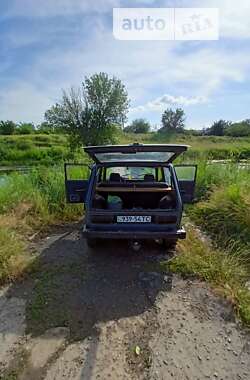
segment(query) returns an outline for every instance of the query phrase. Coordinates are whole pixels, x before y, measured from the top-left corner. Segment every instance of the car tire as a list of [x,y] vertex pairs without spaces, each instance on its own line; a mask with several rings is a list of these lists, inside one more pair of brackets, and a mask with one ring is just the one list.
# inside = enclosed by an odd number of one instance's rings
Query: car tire
[[93,238],[86,238],[87,245],[89,248],[93,248],[97,247],[98,243],[98,240]]
[[164,239],[163,244],[165,249],[166,248],[167,250],[174,251],[176,248],[177,241],[176,240],[172,241],[174,240],[170,240]]

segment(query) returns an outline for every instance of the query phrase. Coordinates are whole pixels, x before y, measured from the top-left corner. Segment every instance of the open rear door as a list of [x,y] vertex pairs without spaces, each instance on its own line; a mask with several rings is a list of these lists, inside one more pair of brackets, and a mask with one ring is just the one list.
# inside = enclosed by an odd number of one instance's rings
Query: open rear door
[[88,166],[84,164],[80,164],[64,163],[65,179],[65,185],[66,199],[68,203],[84,203],[88,189],[90,170]]
[[132,162],[139,163],[137,162],[150,163],[162,163],[167,164],[171,162],[188,149],[189,145],[165,144],[145,144],[136,143],[129,145],[123,145],[89,146],[84,148],[84,151],[97,163],[127,163]]
[[182,199],[183,203],[190,203],[194,200],[197,169],[197,165],[190,165],[186,164],[188,165],[174,165],[179,185],[180,192]]

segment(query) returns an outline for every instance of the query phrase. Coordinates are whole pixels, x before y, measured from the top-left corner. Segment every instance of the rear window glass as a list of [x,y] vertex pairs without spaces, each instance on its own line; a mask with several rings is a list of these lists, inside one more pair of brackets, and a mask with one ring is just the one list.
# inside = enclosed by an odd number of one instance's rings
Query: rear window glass
[[110,167],[106,168],[106,176],[102,175],[99,180],[114,181],[146,181],[150,182],[154,181],[159,182],[165,182],[169,185],[171,185],[171,176],[169,168],[153,167],[145,167],[121,166],[121,167],[118,166],[114,167]]
[[110,167],[112,168],[107,168],[106,175],[106,179],[109,180],[111,175],[114,173],[118,173],[119,174],[121,178],[128,180],[144,180],[145,175],[149,175],[153,178],[151,179],[154,180],[156,175],[156,170],[155,168],[139,167]]
[[96,158],[101,162],[106,162],[133,161],[139,161],[160,162],[166,162],[175,154],[172,152],[155,152],[149,151],[151,152],[144,152],[122,153],[118,152],[100,153],[96,153]]

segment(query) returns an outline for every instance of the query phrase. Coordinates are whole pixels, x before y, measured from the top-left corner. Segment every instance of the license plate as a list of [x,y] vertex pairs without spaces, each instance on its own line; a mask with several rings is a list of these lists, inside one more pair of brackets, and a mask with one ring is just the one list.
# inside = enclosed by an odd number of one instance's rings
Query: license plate
[[134,216],[117,216],[117,223],[151,223],[151,216],[136,216],[132,215]]

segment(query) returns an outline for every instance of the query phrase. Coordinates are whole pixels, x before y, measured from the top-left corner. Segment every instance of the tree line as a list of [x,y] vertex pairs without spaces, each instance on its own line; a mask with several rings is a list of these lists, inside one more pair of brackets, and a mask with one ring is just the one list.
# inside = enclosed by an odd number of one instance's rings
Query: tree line
[[214,122],[212,126],[208,128],[205,128],[201,131],[203,135],[225,136],[239,137],[250,136],[250,119],[245,119],[245,120],[233,123],[233,122],[223,120],[219,120],[215,122]]
[[[127,115],[130,103],[127,91],[121,80],[115,77],[110,77],[105,73],[99,73],[86,77],[79,88],[71,88],[70,91],[63,91],[62,99],[45,112],[44,118],[44,122],[36,126],[32,123],[22,123],[16,124],[12,121],[0,121],[0,134],[4,135],[19,134],[44,133],[66,133],[69,137],[72,148],[75,148],[80,145],[114,144],[118,130],[122,130],[126,133],[148,133],[152,132],[152,125],[145,119],[136,119],[128,125],[124,127],[127,120]],[[173,109],[169,108],[163,112],[161,119],[161,126],[157,129],[157,133],[164,134],[174,134],[185,133],[197,135],[232,136],[250,136],[250,119],[235,123],[230,122],[223,120],[216,121],[210,128],[204,128],[200,130],[185,130],[185,122],[186,118],[184,110],[180,108]]]
[[55,131],[51,125],[50,124],[49,126],[47,122],[42,122],[41,124],[35,125],[36,124],[30,122],[16,123],[10,120],[2,121],[4,120],[0,121],[0,135],[24,135],[38,133],[44,133],[48,134],[56,132]]

